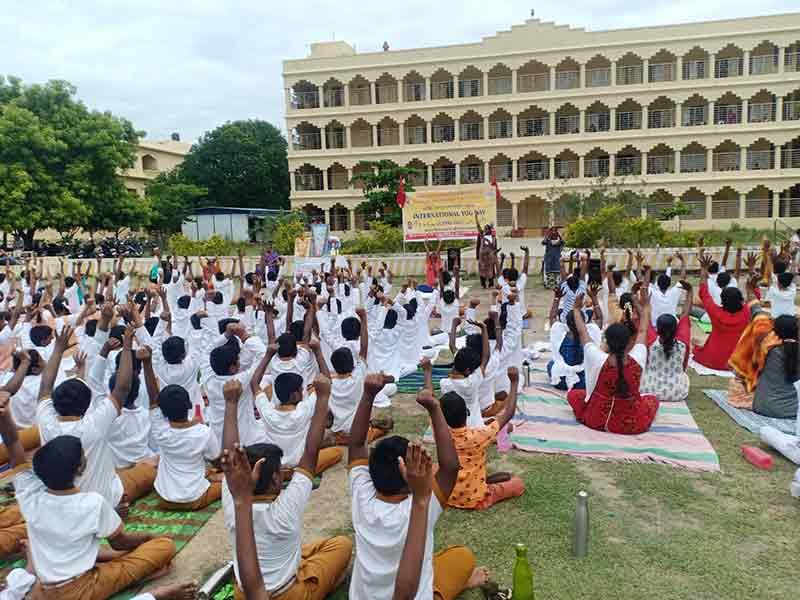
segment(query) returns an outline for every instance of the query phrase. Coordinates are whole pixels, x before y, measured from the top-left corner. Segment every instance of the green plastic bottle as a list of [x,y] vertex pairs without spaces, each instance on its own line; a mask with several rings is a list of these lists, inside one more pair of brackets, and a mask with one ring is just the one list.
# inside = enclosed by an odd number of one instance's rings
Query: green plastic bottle
[[527,546],[524,544],[515,544],[516,559],[513,571],[513,600],[534,600],[533,581],[533,576],[527,555]]

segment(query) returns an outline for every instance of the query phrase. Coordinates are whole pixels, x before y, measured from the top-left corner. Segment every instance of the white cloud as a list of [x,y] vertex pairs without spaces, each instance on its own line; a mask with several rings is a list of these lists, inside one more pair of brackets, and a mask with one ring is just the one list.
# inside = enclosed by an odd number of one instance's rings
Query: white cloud
[[[172,0],[106,0],[5,2],[0,17],[0,53],[3,73],[20,76],[27,84],[57,78],[70,80],[88,105],[127,117],[152,138],[163,138],[178,130],[187,141],[230,119],[264,118],[283,128],[283,98],[281,60],[306,56],[310,42],[337,39],[348,41],[362,51],[377,51],[385,40],[395,49],[475,41],[528,19],[532,1],[510,0],[489,5],[483,0],[463,0],[459,3],[425,0],[407,0],[401,3],[368,3],[361,0],[297,0],[289,2],[246,0]],[[768,0],[759,4],[737,0],[699,3],[695,0],[654,0],[643,4],[617,1],[564,0],[535,8],[539,19],[596,30],[796,11],[796,5],[786,0]]]

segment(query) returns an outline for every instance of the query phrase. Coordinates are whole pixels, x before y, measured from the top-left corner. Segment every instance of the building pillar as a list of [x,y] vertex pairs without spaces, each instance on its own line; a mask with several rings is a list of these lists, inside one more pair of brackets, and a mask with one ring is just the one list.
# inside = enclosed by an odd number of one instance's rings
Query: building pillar
[[455,163],[455,179],[456,185],[460,185],[461,183],[461,170],[460,163]]
[[297,175],[296,171],[294,171],[290,173],[290,186],[292,194],[295,194],[297,191],[297,185],[296,179]]
[[742,75],[751,75],[750,54],[750,50],[744,50],[744,63],[742,67]]
[[680,127],[684,126],[683,121],[683,105],[684,104],[680,103],[676,105],[675,122],[675,127]]
[[323,127],[320,131],[321,141],[321,148],[322,150],[326,150],[328,149],[327,140],[327,129]]
[[376,104],[376,89],[375,82],[369,82],[370,98],[370,104],[372,105]]
[[647,58],[643,59],[643,63],[642,82],[645,83],[649,83],[649,60],[650,59]]
[[746,219],[746,198],[747,198],[746,194],[740,193],[739,200],[739,219]]
[[519,207],[519,203],[512,203],[512,229],[518,229],[519,227],[518,222],[519,224],[518,215]]
[[579,110],[578,132],[581,133],[585,132],[585,110]]
[[772,205],[772,218],[780,218],[780,193],[773,192]]
[[556,132],[556,126],[555,128],[556,120],[556,114],[554,110],[553,112],[549,113],[549,135],[554,135]]
[[554,66],[549,68],[549,89],[551,90],[555,90],[556,88],[556,70]]
[[347,168],[346,171],[347,183],[347,187],[348,189],[352,189],[353,187],[351,182],[353,174],[351,169]]
[[430,77],[426,77],[424,78],[425,90],[425,98],[422,100],[429,100],[432,98],[431,83],[431,79]]
[[345,84],[343,86],[343,103],[344,107],[349,107],[350,105],[350,94],[349,85]]
[[347,208],[347,218],[348,220],[347,225],[347,229],[354,231],[356,227],[355,208]]
[[707,117],[707,123],[710,125],[716,125],[715,112],[715,106],[716,102],[712,100],[708,104],[708,111],[709,113]]
[[641,129],[649,129],[649,105],[642,105],[642,120]]
[[709,69],[708,78],[712,78],[712,79],[716,77],[716,53],[712,53],[709,57],[709,63],[710,61]]
[[349,149],[351,146],[352,129],[349,125],[345,127],[345,147]]
[[708,194],[706,195],[705,210],[705,220],[708,221],[712,219],[712,212],[713,208],[712,207],[713,199],[712,195]]
[[779,46],[778,61],[778,72],[782,74],[785,70],[785,46]]
[[616,130],[616,108],[612,106],[609,110],[609,121],[610,119],[609,127],[609,131],[613,131]]
[[616,172],[616,154],[610,154],[609,157],[609,175],[611,176],[615,176]]
[[714,169],[713,168],[713,148],[708,148],[707,151],[707,160],[706,171],[711,173]]
[[518,115],[514,114],[512,116],[512,137],[519,137],[518,126]]
[[584,156],[579,155],[578,158],[578,178],[582,178],[584,177],[585,165],[585,160]]
[[642,152],[641,155],[641,163],[640,167],[641,175],[646,175],[648,172],[648,153],[646,152]]
[[511,76],[512,78],[512,95],[516,95],[518,92],[518,70],[512,70]]
[[459,98],[460,96],[459,83],[459,76],[455,75],[453,79],[453,86],[454,84],[453,91],[453,97],[455,98]]
[[586,67],[585,63],[580,63],[579,66],[579,88],[583,88],[586,87],[585,75],[586,71]]
[[610,86],[617,86],[617,66],[616,61],[611,61],[610,70]]
[[677,72],[675,75],[675,81],[679,81],[683,80],[683,69],[684,61],[683,56],[677,56],[676,66]]
[[747,147],[743,145],[740,149],[740,161],[739,170],[743,170],[747,169]]
[[555,179],[555,158],[549,158],[547,159],[548,163],[548,177],[551,181]]
[[329,187],[328,176],[328,169],[323,169],[321,170],[322,174],[322,190],[324,191],[328,191]]
[[775,121],[779,121],[783,120],[783,116],[784,98],[783,96],[777,95],[776,102],[776,106]]
[[486,117],[483,117],[483,132],[482,139],[489,139],[489,120],[488,116],[484,116]]
[[674,151],[674,158],[673,173],[680,173],[681,169],[680,170],[681,158],[681,150],[679,149]]
[[488,71],[484,71],[483,74],[482,86],[481,95],[484,96],[489,95],[489,75]]
[[406,142],[404,132],[405,134],[405,125],[403,122],[399,122],[398,127],[399,145],[405,145]]
[[426,167],[427,175],[427,185],[432,187],[433,183],[433,168],[432,164],[428,164]]
[[750,120],[749,115],[749,100],[743,98],[741,108],[740,123],[749,123]]
[[432,121],[427,121],[426,124],[426,143],[428,144],[432,143]]
[[400,78],[397,82],[397,102],[399,103],[404,101],[403,94],[403,82]]
[[515,161],[511,160],[511,182],[514,183],[517,181],[517,170],[518,160],[516,164]]
[[370,125],[371,140],[371,144],[374,148],[378,145],[377,136],[377,125]]

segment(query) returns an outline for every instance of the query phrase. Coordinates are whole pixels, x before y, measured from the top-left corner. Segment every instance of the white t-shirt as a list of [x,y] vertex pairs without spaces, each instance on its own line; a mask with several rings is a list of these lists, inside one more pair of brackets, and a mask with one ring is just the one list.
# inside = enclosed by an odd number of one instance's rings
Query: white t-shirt
[[61,435],[72,435],[80,438],[86,459],[86,467],[82,476],[76,479],[76,485],[84,492],[97,492],[114,507],[118,506],[123,494],[123,486],[116,472],[112,453],[108,443],[108,437],[112,423],[118,415],[118,410],[108,395],[103,395],[96,398],[82,418],[73,420],[60,421],[51,398],[40,402],[37,408],[37,419],[43,444]]
[[[391,503],[378,499],[367,465],[359,465],[352,468],[349,475],[352,504],[351,508],[356,550],[349,592],[349,600],[391,600],[394,592],[395,580],[407,534],[411,510],[411,496],[398,503]],[[430,499],[425,549],[418,590],[414,600],[431,600],[433,596],[433,568],[432,561],[434,528],[444,510],[435,495]]]
[[438,311],[441,315],[440,324],[440,330],[449,336],[452,330],[452,323],[459,313],[459,301],[457,298],[453,303],[448,304],[441,300]]
[[261,422],[263,429],[266,433],[266,441],[280,447],[283,452],[282,465],[294,468],[299,463],[305,449],[306,439],[316,403],[315,393],[310,395],[297,404],[295,410],[278,410],[277,406],[262,392],[255,398],[255,403],[261,415]]
[[72,314],[77,314],[80,310],[80,302],[78,292],[78,287],[77,283],[69,287],[65,288],[64,296],[67,301],[69,309]]
[[187,422],[188,427],[173,427],[165,418],[159,408],[150,410],[151,426],[161,454],[154,486],[158,494],[167,501],[179,503],[196,501],[204,494],[210,485],[206,477],[206,462],[219,458],[221,451],[220,442],[212,430],[205,424]]
[[[722,288],[720,288],[716,280],[719,273],[708,276],[708,287],[709,293],[717,306],[721,306],[721,298]],[[726,287],[738,287],[738,283],[733,276]],[[724,268],[720,268],[720,273],[724,272]]]
[[[484,378],[479,368],[465,378],[459,379],[443,378],[440,383],[441,393],[444,394],[453,391],[463,398],[469,412],[466,425],[469,428],[482,427],[484,423],[481,413],[481,408],[480,389]],[[493,397],[487,406],[493,402]]]
[[22,384],[17,393],[12,396],[11,401],[11,411],[14,421],[18,428],[27,428],[35,425],[39,391],[41,380],[41,375],[29,375],[23,378]]
[[795,284],[791,284],[787,289],[781,289],[776,285],[770,286],[767,292],[766,298],[771,304],[771,314],[773,319],[783,315],[796,316],[796,307],[795,302],[797,294],[797,289]]
[[282,359],[275,354],[268,365],[269,372],[273,375],[273,379],[279,375],[285,373],[295,373],[303,376],[303,388],[312,383],[318,372],[318,367],[314,355],[308,350],[301,346],[297,346],[297,356],[288,360]]
[[130,279],[129,275],[125,275],[123,279],[117,281],[114,285],[114,300],[118,303],[127,303],[127,295],[130,288]]
[[[294,578],[302,558],[303,515],[310,498],[312,490],[312,481],[307,473],[301,470],[296,470],[289,484],[273,502],[254,501],[252,506],[254,535],[258,560],[264,582],[265,590],[272,591],[280,589]],[[234,568],[237,579],[240,583],[236,550],[235,510],[233,500],[226,483],[222,484],[222,501],[224,518],[234,556]]]
[[363,393],[364,380],[366,376],[366,364],[362,361],[357,361],[353,372],[347,377],[334,376],[331,382],[331,392],[329,402],[329,409],[333,416],[333,422],[330,429],[335,432],[349,433],[355,414]]
[[132,409],[123,407],[120,414],[112,423],[108,437],[108,443],[111,450],[116,468],[123,468],[131,466],[152,456],[153,452],[149,449],[150,425],[149,410],[140,405]]
[[253,397],[250,384],[255,367],[249,371],[243,371],[231,376],[218,376],[212,372],[203,383],[209,402],[206,412],[209,424],[217,439],[221,441],[223,433],[225,406],[223,387],[226,382],[232,379],[237,379],[242,385],[242,394],[239,400],[237,409],[240,440],[243,447],[256,443],[263,442],[263,431],[255,417]]
[[664,314],[668,314],[675,315],[683,292],[683,288],[677,284],[668,289],[666,292],[662,292],[656,285],[650,284],[651,319],[652,325],[655,326],[658,318]]
[[123,526],[120,518],[109,503],[100,494],[93,492],[82,492],[60,495],[49,493],[42,482],[32,471],[27,470],[18,474],[13,481],[20,510],[25,519],[31,554],[39,580],[46,584],[59,583],[78,576],[94,568],[101,539],[111,536]]
[[[591,342],[584,345],[584,361],[586,385],[586,401],[588,402],[598,381],[602,368],[609,356],[609,354],[602,351],[596,343]],[[646,367],[647,359],[647,349],[644,344],[638,343],[631,350],[628,355],[631,359],[636,361],[643,370]]]

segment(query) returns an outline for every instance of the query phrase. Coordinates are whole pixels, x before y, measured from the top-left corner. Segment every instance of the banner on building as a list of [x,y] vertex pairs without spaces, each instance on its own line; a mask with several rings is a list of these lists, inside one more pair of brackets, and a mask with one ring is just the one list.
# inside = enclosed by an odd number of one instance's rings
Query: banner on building
[[489,186],[470,186],[467,190],[446,191],[422,190],[407,193],[407,200],[403,210],[403,228],[405,241],[421,241],[427,239],[473,239],[477,237],[477,231],[474,213],[478,212],[478,219],[481,225],[491,224],[496,226],[496,198],[494,189]]

